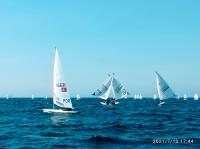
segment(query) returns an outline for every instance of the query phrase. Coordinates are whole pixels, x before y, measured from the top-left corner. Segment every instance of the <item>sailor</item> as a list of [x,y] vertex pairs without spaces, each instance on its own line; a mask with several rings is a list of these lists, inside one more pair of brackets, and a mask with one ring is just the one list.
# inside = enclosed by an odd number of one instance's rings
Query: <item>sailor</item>
[[113,99],[111,102],[112,104],[116,104],[116,100]]
[[106,102],[107,106],[110,102],[109,99],[107,99]]

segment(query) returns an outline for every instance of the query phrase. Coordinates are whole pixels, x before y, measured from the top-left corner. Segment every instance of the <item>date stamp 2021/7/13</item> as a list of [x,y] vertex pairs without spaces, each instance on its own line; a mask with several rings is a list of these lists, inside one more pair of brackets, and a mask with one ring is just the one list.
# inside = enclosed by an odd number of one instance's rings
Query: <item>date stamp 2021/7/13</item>
[[200,143],[200,139],[192,138],[187,138],[179,139],[181,138],[177,139],[172,139],[166,138],[168,139],[161,138],[159,139],[158,137],[157,139],[153,139],[152,142],[154,144],[196,144]]

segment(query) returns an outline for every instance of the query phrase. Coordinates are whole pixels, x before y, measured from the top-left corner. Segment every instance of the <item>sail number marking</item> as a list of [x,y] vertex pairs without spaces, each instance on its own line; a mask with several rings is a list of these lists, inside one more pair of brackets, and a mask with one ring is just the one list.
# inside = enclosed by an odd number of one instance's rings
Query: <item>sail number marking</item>
[[70,103],[70,99],[64,99],[62,100],[66,103]]

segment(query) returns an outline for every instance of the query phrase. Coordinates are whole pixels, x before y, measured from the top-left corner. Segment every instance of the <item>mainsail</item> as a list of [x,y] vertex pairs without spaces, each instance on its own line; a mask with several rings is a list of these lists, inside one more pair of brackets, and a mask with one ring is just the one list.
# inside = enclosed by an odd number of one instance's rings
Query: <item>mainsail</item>
[[157,89],[160,100],[164,99],[175,98],[176,98],[176,95],[169,86],[163,78],[156,72],[156,75]]
[[124,86],[113,76],[110,76],[109,74],[109,76],[100,86],[92,95],[99,97],[102,99],[108,99],[110,92],[112,91],[114,97],[117,101],[117,99],[126,98],[129,93],[125,90]]
[[53,104],[54,104],[62,108],[70,108],[74,109],[73,108],[71,101],[66,84],[63,78],[63,74],[61,64],[59,57],[57,47],[55,50],[54,64],[53,77]]
[[112,84],[113,92],[114,96],[116,100],[119,99],[123,98],[127,98],[127,97],[129,94],[126,90],[124,86],[113,76]]
[[97,90],[91,95],[93,95],[106,100],[107,99],[108,99],[111,88],[112,77],[110,76],[102,83],[101,84]]

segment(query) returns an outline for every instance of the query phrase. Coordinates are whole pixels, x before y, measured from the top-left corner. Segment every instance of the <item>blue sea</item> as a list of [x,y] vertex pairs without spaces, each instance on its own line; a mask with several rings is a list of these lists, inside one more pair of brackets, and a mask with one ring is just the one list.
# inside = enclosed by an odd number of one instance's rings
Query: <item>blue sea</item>
[[40,148],[44,149],[64,148],[68,149],[72,148],[85,149],[90,148],[101,149],[128,149],[137,148],[135,149],[150,148],[156,149],[163,148],[195,148],[200,149],[200,100],[196,101],[192,99],[184,100],[180,99],[174,100],[167,100],[165,105],[159,106],[156,104],[156,100],[145,98],[142,100],[135,100],[131,99],[121,100],[120,104],[113,107],[105,107],[100,104],[100,99],[94,98],[83,98],[79,101],[72,99],[74,106],[80,113],[74,114],[57,114],[43,113],[42,108],[52,108],[52,99],[36,98],[34,100],[26,98],[11,98],[7,99],[0,99],[0,148],[23,149]]

